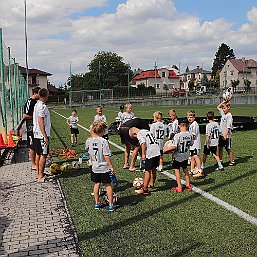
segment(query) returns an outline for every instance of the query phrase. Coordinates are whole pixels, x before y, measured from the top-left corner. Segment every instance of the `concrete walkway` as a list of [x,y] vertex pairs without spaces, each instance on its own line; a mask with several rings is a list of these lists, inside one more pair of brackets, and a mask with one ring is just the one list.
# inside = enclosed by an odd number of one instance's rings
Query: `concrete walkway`
[[70,256],[75,257],[80,256],[77,250],[77,246],[75,242],[75,234],[71,223],[69,217],[58,181],[44,183],[40,184],[35,181],[35,172],[31,172],[31,166],[28,160],[28,150],[25,148],[20,148],[17,157],[16,163],[9,163],[0,168],[0,256]]

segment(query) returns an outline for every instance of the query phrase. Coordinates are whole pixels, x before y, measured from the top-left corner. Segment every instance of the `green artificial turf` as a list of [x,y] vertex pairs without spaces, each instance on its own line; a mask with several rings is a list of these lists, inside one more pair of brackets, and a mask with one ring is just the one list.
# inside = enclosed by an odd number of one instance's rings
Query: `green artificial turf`
[[[119,181],[116,189],[120,197],[119,201],[120,207],[115,213],[109,213],[106,208],[98,211],[93,210],[92,187],[89,171],[84,163],[80,171],[66,174],[59,179],[68,203],[69,209],[77,230],[80,246],[85,256],[200,256],[257,256],[257,228],[253,225],[214,203],[193,192],[184,191],[181,195],[170,191],[171,187],[177,185],[174,181],[163,174],[159,174],[155,190],[147,197],[135,195],[132,185],[133,179],[137,176],[143,177],[144,173],[130,173],[123,169],[123,152],[112,146],[113,155],[112,160],[116,169],[117,175]],[[214,160],[209,157],[206,171],[207,175],[204,179],[191,181],[193,184],[253,216],[257,216],[256,200],[257,196],[256,184],[257,176],[257,150],[255,143],[257,136],[257,130],[234,132],[232,144],[236,159],[237,165],[232,167],[225,166],[225,171],[215,171],[212,167]],[[52,127],[51,142],[51,148],[56,148],[66,146],[70,147],[70,136],[69,129],[63,118],[51,112]],[[257,116],[256,105],[238,105],[232,107],[231,111],[233,115]],[[95,109],[78,109],[78,115],[82,126],[89,127],[95,114]],[[155,107],[132,107],[137,117],[150,118],[156,109]],[[80,128],[79,141],[80,145],[75,148],[79,153],[84,151],[84,143],[89,134]],[[190,109],[194,109],[197,115],[202,116],[209,110],[215,110],[214,106],[190,106]],[[108,108],[103,110],[109,123],[115,120],[118,110]],[[189,106],[176,106],[178,116],[185,116]],[[162,111],[167,118],[167,113],[170,108],[166,106],[158,106],[158,110]],[[119,136],[111,135],[110,140],[120,145]],[[67,117],[70,115],[71,110],[55,110]],[[165,162],[170,163],[170,157],[166,154]],[[228,159],[226,155],[223,160],[227,163]],[[172,174],[172,170],[167,170]]]

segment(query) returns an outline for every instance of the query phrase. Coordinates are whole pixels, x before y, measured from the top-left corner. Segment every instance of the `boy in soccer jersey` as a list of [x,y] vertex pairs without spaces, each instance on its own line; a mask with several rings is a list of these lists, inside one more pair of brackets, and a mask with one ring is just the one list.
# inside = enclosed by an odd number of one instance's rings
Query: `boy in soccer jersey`
[[110,150],[109,145],[107,140],[102,137],[107,127],[106,123],[99,121],[95,121],[92,125],[92,132],[91,130],[92,137],[87,142],[87,146],[92,166],[91,179],[94,183],[94,187],[93,191],[94,193],[95,203],[94,208],[99,209],[104,206],[99,199],[99,191],[101,183],[103,183],[106,189],[109,201],[109,208],[108,206],[109,211],[114,211],[115,207],[113,204],[113,192],[110,175],[109,176],[109,171],[114,172],[114,168],[111,161],[110,156]]
[[160,164],[158,168],[159,171],[162,171],[163,167],[163,151],[164,139],[165,129],[164,125],[162,121],[163,116],[162,112],[161,112],[158,111],[153,114],[154,118],[154,122],[151,126],[150,128],[150,132],[152,133],[154,137],[157,141],[160,148]]
[[233,119],[232,115],[230,111],[230,103],[228,102],[223,102],[217,106],[217,108],[220,113],[222,117],[221,118],[220,126],[221,134],[219,140],[219,156],[220,160],[222,160],[223,154],[223,148],[224,146],[229,156],[230,161],[229,164],[231,166],[235,165],[235,162],[233,153],[231,147],[231,141],[233,125]]
[[102,106],[98,106],[96,109],[96,113],[97,113],[94,118],[94,121],[100,121],[106,124],[106,128],[102,136],[104,139],[108,140],[109,138],[108,134],[107,121],[106,117],[103,113],[103,109]]
[[134,113],[132,111],[132,105],[130,104],[126,104],[126,108],[124,113],[123,111],[123,113],[120,117],[121,121],[120,120],[120,125],[123,124],[132,119],[135,117]]
[[119,112],[117,117],[118,119],[118,123],[117,128],[119,131],[121,124],[122,116],[124,112],[124,105],[120,105]]
[[170,118],[171,122],[171,123],[168,124],[168,136],[169,140],[172,140],[174,138],[175,134],[179,132],[178,121],[176,111],[175,109],[170,109],[172,110],[169,110],[168,114]]
[[[207,118],[209,122],[210,123],[206,125],[206,136],[203,154],[202,165],[202,169],[204,169],[205,168],[207,156],[211,153],[212,155],[216,160],[218,164],[218,170],[223,170],[223,166],[222,165],[219,157],[217,154],[218,140],[219,142],[220,127],[218,123],[214,121],[214,112],[212,111],[208,111],[207,114]],[[198,174],[200,173],[198,173],[192,176],[195,178],[198,178]]]
[[77,125],[79,121],[78,117],[77,116],[77,111],[75,110],[73,110],[70,117],[67,120],[67,124],[69,125],[71,134],[71,142],[72,146],[76,145],[77,143],[77,135],[79,134],[78,125]]
[[189,122],[189,131],[193,137],[193,144],[194,145],[190,146],[191,166],[191,170],[190,174],[192,174],[194,173],[195,165],[197,168],[198,177],[202,177],[204,176],[203,172],[201,168],[201,163],[200,159],[199,154],[201,147],[200,135],[199,126],[197,122],[195,120],[195,111],[191,110],[187,112],[187,118]]
[[138,194],[142,194],[146,195],[150,192],[148,192],[148,188],[153,188],[156,178],[156,169],[159,165],[160,153],[160,148],[157,141],[156,140],[150,131],[144,129],[140,130],[136,127],[133,127],[129,129],[129,134],[131,138],[137,138],[141,147],[142,153],[142,163],[145,169],[145,171],[144,186],[140,189],[134,191]]
[[173,140],[173,144],[169,150],[174,151],[174,155],[173,166],[175,169],[176,180],[177,182],[177,187],[170,188],[172,189],[170,190],[181,193],[183,189],[182,188],[180,172],[180,168],[182,168],[184,172],[186,180],[186,189],[188,190],[192,190],[190,183],[189,173],[187,168],[188,160],[190,153],[190,148],[193,144],[193,139],[191,134],[188,130],[188,121],[185,119],[180,119],[179,122],[179,126],[180,132],[175,135]]

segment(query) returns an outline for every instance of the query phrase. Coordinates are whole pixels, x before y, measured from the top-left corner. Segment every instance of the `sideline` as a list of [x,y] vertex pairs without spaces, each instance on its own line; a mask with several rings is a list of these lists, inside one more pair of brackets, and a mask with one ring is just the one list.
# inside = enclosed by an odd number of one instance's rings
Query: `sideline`
[[[196,187],[192,184],[191,183],[192,187],[193,185],[192,190],[195,192],[201,195],[205,198],[215,203],[229,211],[234,213],[235,214],[239,217],[247,221],[252,224],[257,226],[257,218],[254,217],[248,214],[236,207],[220,199],[205,191],[200,189],[201,188]],[[176,180],[176,176],[166,171],[165,171],[161,173],[163,174],[174,180]],[[109,142],[109,143],[118,149],[124,151],[125,149],[117,144],[110,141]],[[53,110],[51,111],[63,118],[67,119],[66,117]],[[78,124],[79,127],[89,132],[89,130],[83,126]],[[187,184],[185,180],[181,180],[183,185]]]

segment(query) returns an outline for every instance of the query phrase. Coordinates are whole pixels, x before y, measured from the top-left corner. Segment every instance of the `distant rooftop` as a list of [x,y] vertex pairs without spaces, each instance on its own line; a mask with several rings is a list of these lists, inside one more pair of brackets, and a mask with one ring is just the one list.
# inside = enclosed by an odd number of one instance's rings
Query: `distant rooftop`
[[244,59],[229,59],[229,60],[233,65],[239,72],[251,72],[250,68],[257,68],[257,62],[255,60],[251,59],[248,60]]
[[200,68],[200,66],[198,66],[194,69],[190,70],[189,71],[182,74],[181,75],[191,74],[195,74],[199,73],[204,74],[211,74],[211,71],[204,70],[203,68]]
[[[28,74],[31,75],[40,75],[51,76],[52,74],[38,69],[32,68],[33,69],[28,69]],[[18,68],[23,75],[26,74],[26,68],[21,66],[18,67]]]

